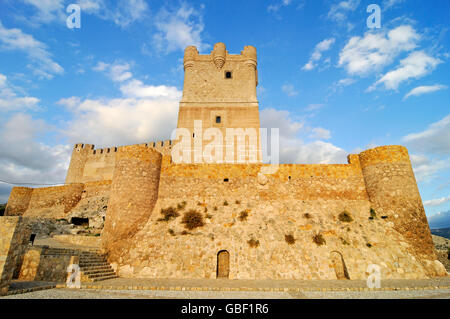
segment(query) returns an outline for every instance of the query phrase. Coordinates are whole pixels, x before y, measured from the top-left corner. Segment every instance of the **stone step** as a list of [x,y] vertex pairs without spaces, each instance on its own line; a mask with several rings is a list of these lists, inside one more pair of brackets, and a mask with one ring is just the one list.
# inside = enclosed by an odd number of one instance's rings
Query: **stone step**
[[118,278],[118,276],[114,274],[114,275],[107,276],[94,278],[93,279],[94,282],[106,280],[111,279]]
[[85,263],[102,262],[107,262],[106,259],[102,258],[80,258],[79,263]]
[[111,265],[106,262],[97,262],[93,263],[81,263],[78,265],[82,268],[96,266],[109,266]]
[[106,263],[105,264],[96,266],[80,266],[81,270],[92,270],[103,269],[108,268],[108,269],[112,268],[110,264]]
[[90,278],[93,278],[101,276],[110,275],[115,275],[115,273],[112,268],[108,270],[100,270],[84,271],[82,272]]

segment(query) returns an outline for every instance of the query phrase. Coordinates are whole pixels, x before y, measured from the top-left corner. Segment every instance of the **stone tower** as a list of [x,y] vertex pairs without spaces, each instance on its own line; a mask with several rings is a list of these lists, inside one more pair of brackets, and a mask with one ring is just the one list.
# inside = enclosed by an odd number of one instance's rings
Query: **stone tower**
[[[195,46],[190,46],[185,49],[184,60],[184,81],[183,96],[180,104],[177,128],[183,130],[183,149],[190,149],[188,162],[184,157],[184,163],[254,163],[261,162],[261,151],[259,111],[256,89],[258,83],[256,47],[246,45],[240,55],[233,55],[228,53],[224,43],[216,43],[210,55],[200,55]],[[213,152],[207,153],[213,144],[215,148]],[[213,154],[213,159],[205,154]]]

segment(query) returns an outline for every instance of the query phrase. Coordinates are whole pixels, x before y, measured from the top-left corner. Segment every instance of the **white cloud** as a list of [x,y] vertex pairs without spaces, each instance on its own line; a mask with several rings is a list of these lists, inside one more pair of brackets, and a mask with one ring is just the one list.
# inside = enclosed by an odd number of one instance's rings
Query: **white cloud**
[[20,29],[12,28],[14,29],[5,29],[0,20],[0,42],[3,49],[10,50],[15,50],[24,52],[35,65],[32,68],[35,74],[41,77],[50,79],[55,74],[61,74],[65,71],[59,64],[52,60],[51,55],[48,51],[45,44],[37,40],[31,35],[23,33]]
[[446,154],[450,154],[450,115],[446,115],[442,120],[431,124],[427,129],[423,131],[418,133],[414,133],[407,135],[402,140],[416,150],[423,153]]
[[438,172],[449,168],[450,164],[449,159],[433,159],[421,154],[411,154],[410,156],[411,162],[415,176],[418,182],[428,182],[435,178]]
[[338,65],[345,68],[348,73],[352,75],[358,75],[362,76],[381,69],[385,66],[391,64],[400,53],[413,50],[417,47],[417,42],[421,36],[409,25],[402,25],[391,30],[387,33],[383,31],[377,32],[367,31],[363,37],[355,36],[350,39],[340,53]]
[[390,9],[390,8],[400,4],[404,2],[406,0],[384,0],[383,3],[383,9],[386,10]]
[[309,60],[302,68],[302,70],[308,71],[314,69],[316,66],[315,62],[316,62],[320,60],[322,56],[322,52],[324,52],[330,49],[330,47],[334,44],[335,40],[334,38],[328,38],[330,39],[325,39],[317,44]]
[[282,86],[282,91],[288,95],[288,96],[292,97],[298,95],[299,92],[295,89],[293,85],[289,84],[286,84]]
[[197,47],[199,51],[202,51],[210,46],[202,42],[202,34],[204,27],[202,14],[201,13],[185,3],[183,3],[180,8],[170,13],[166,8],[161,9],[157,16],[155,18],[155,24],[158,31],[153,37],[153,41],[158,51],[168,53],[178,50],[184,50],[186,46],[193,45]]
[[341,1],[332,5],[328,13],[327,17],[332,20],[339,22],[343,22],[347,19],[347,15],[348,13],[356,10],[360,3],[360,0],[344,0],[346,1]]
[[424,206],[437,206],[441,205],[450,201],[450,196],[446,197],[444,197],[436,199],[428,200],[423,202]]
[[313,135],[312,133],[311,137],[316,139],[323,140],[330,139],[331,137],[331,133],[329,130],[319,127],[312,129]]
[[126,145],[161,140],[170,138],[171,131],[176,128],[176,124],[178,111],[178,101],[165,98],[149,99],[119,98],[121,99],[88,99],[82,100],[73,98],[61,100],[59,103],[67,105],[69,110],[73,112],[73,119],[69,124],[66,133],[69,137],[71,143],[83,142],[103,146]]
[[384,84],[385,88],[392,90],[397,90],[399,85],[403,82],[410,79],[416,79],[422,77],[427,74],[431,73],[442,61],[438,59],[432,57],[428,55],[422,51],[416,51],[411,53],[408,57],[400,61],[400,66],[396,69],[388,72],[379,79],[370,89],[374,88],[380,84]]
[[37,11],[36,15],[35,15],[30,18],[36,23],[48,23],[57,20],[61,21],[65,20],[64,12],[65,8],[64,4],[65,0],[20,0],[23,2],[33,7]]
[[128,63],[121,63],[115,62],[111,64],[105,63],[100,61],[93,69],[94,70],[100,72],[105,72],[113,81],[118,82],[122,82],[127,80],[131,78],[133,73],[129,72],[130,68],[130,64]]
[[40,101],[38,98],[27,96],[18,96],[17,90],[9,84],[5,75],[0,74],[0,112],[11,111],[17,111],[27,109],[37,109]]
[[[280,138],[279,144],[280,154],[280,163],[314,163],[318,164],[337,163],[347,163],[346,159],[347,153],[342,149],[332,144],[318,140],[306,143],[298,137],[302,129],[306,129],[304,123],[292,120],[289,111],[270,109],[263,109],[260,113],[261,123],[261,127],[266,128],[279,128]],[[327,130],[317,127],[316,132],[323,130],[322,134]],[[263,145],[264,150],[267,145]]]
[[[2,179],[12,182],[29,183],[64,183],[66,172],[69,163],[72,146],[67,145],[49,145],[42,142],[38,142],[38,138],[42,135],[46,133],[51,129],[43,120],[33,119],[29,114],[17,113],[7,121],[0,128],[0,148],[2,151],[0,154],[0,175]],[[3,184],[0,188],[0,202],[6,202],[11,186]]]
[[406,94],[403,99],[405,100],[406,99],[411,96],[419,96],[421,95],[430,93],[435,92],[439,90],[445,89],[448,87],[444,85],[435,84],[437,85],[427,86],[420,86],[416,87]]
[[165,98],[171,100],[177,100],[181,99],[182,92],[175,87],[168,86],[162,85],[155,86],[151,85],[146,85],[141,81],[137,80],[133,80],[120,87],[120,89],[125,96],[135,98],[148,98],[152,99],[157,98]]
[[[280,1],[272,4],[267,7],[267,11],[273,13],[277,13],[282,7],[286,7],[290,5],[296,1],[290,0],[282,0]],[[303,8],[305,4],[305,0],[301,1],[300,2],[297,6],[297,10]]]
[[316,111],[320,109],[325,105],[323,104],[310,104],[306,107],[306,111]]

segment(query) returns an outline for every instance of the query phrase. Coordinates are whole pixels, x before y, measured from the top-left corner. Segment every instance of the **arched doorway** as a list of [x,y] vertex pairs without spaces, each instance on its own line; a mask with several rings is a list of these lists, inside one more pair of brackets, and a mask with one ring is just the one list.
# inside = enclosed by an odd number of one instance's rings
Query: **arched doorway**
[[230,268],[229,263],[229,255],[228,251],[224,250],[218,252],[217,257],[217,278],[228,278],[229,276],[229,272]]
[[345,263],[344,259],[341,253],[337,251],[333,251],[330,255],[337,279],[341,280],[344,279],[350,279]]

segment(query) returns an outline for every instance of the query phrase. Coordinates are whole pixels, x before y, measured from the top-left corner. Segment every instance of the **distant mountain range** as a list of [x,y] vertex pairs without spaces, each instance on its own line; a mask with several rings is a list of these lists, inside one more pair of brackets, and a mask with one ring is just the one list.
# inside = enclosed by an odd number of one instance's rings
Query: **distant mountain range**
[[441,229],[431,229],[431,233],[434,235],[435,235],[447,238],[448,239],[450,239],[450,228],[443,228]]
[[435,229],[450,228],[450,211],[445,211],[447,212],[441,212],[428,217],[428,222],[431,229]]

